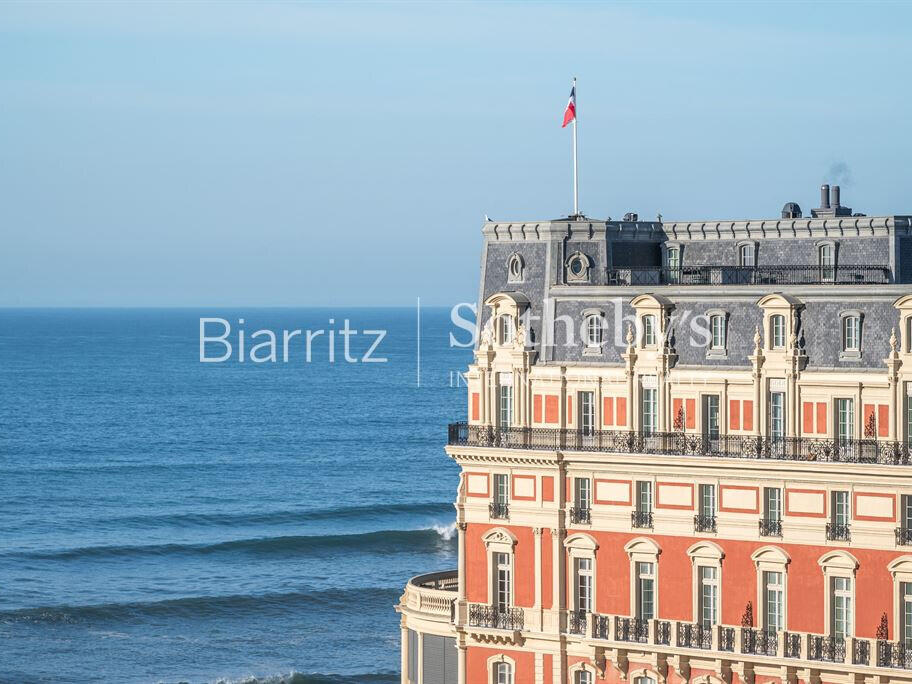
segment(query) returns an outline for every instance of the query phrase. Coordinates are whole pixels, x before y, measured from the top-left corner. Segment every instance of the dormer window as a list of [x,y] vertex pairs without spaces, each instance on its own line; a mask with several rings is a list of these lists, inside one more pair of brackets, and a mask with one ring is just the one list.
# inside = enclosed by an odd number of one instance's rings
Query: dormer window
[[657,341],[657,320],[655,315],[651,314],[647,314],[642,317],[643,331],[642,343],[644,347],[652,347],[656,345]]
[[523,282],[523,277],[524,263],[522,257],[518,254],[513,254],[508,261],[508,282],[512,283]]
[[588,257],[581,252],[576,252],[568,258],[566,263],[567,271],[567,280],[580,282],[589,280],[590,261]]
[[512,345],[515,338],[515,330],[512,317],[508,315],[500,316],[500,339],[502,345]]
[[597,348],[601,347],[603,339],[603,323],[601,315],[597,314],[592,314],[586,317],[585,330],[585,342],[587,348]]
[[835,252],[835,244],[830,242],[818,244],[818,259],[820,275],[821,280],[827,281],[831,281],[835,279],[835,269],[836,265]]
[[785,316],[777,314],[770,317],[770,330],[771,348],[778,350],[785,348],[786,333]]
[[756,265],[755,260],[755,246],[752,244],[743,244],[739,246],[739,264],[743,267],[753,267]]
[[841,313],[842,347],[842,358],[856,358],[860,357],[861,351],[862,317],[860,312],[853,311]]
[[726,323],[724,314],[715,314],[710,317],[711,339],[711,349],[715,351],[724,351],[726,347]]

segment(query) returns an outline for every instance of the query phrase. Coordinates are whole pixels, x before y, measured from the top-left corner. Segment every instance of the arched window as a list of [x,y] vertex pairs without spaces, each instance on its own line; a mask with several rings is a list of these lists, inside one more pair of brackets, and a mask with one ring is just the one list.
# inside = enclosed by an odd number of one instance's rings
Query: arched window
[[576,673],[575,680],[575,684],[593,684],[593,680],[591,671],[585,670],[581,670]]
[[844,551],[833,551],[822,556],[818,561],[824,575],[826,596],[825,597],[825,612],[829,635],[839,638],[851,637],[854,633],[854,580],[858,562],[854,556]]
[[508,261],[508,282],[513,283],[524,281],[523,280],[524,263],[522,257],[518,254],[513,254]]
[[787,581],[788,577],[787,568],[790,562],[790,557],[782,550],[773,546],[765,546],[756,550],[751,557],[755,564],[757,572],[757,604],[760,608],[760,625],[765,631],[776,632],[787,629]]
[[823,243],[818,246],[818,255],[820,275],[820,279],[830,281],[835,279],[835,246],[831,243]]
[[648,347],[655,346],[657,342],[657,317],[653,314],[647,314],[642,317],[643,333],[642,343],[644,347]]
[[786,332],[785,317],[780,314],[776,314],[770,317],[770,336],[772,349],[785,349]]
[[859,352],[861,347],[861,319],[860,315],[854,314],[847,314],[842,316],[842,347],[844,352]]
[[494,664],[493,673],[493,684],[513,684],[513,672],[511,664],[506,662],[499,662]]
[[726,317],[723,313],[715,313],[710,316],[711,346],[711,350],[716,351],[725,351],[727,342]]
[[586,319],[585,332],[586,340],[586,346],[590,348],[596,348],[601,347],[603,339],[603,322],[602,317],[598,314],[589,314]]
[[742,267],[755,267],[755,249],[753,244],[742,244],[739,248],[739,262]]

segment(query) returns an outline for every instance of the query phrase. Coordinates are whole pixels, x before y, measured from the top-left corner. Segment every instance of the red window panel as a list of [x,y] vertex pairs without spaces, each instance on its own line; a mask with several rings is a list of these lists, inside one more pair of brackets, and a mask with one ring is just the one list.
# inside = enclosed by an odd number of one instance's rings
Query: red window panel
[[556,395],[545,395],[545,423],[558,423],[559,419],[559,397]]
[[554,501],[554,478],[551,476],[542,476],[542,497],[543,501],[548,502]]
[[603,397],[603,421],[605,426],[614,426],[615,422],[614,417],[614,397]]
[[627,410],[627,397],[618,397],[616,400],[616,425],[619,427],[625,427],[628,425]]
[[695,407],[695,399],[689,397],[685,402],[685,425],[687,429],[694,429],[695,427],[696,412]]
[[827,434],[827,402],[817,402],[816,407],[816,430],[817,434]]
[[[862,433],[863,437],[874,437],[876,434],[876,420],[875,416],[876,406],[873,404],[864,404],[863,409],[863,420]],[[872,422],[875,424],[872,426]]]
[[480,400],[479,393],[472,393],[471,398],[471,412],[472,420],[477,421],[479,420],[480,411],[479,408]]
[[814,433],[814,402],[802,402],[802,433],[806,435]]
[[742,403],[742,426],[744,431],[752,431],[754,428],[753,412],[754,408],[753,407],[754,403],[753,400],[744,400]]
[[878,404],[878,437],[887,437],[889,434],[889,406],[886,404]]
[[572,398],[573,397],[569,396],[567,398],[567,415],[566,419],[567,425],[571,425],[573,421]]
[[677,429],[678,422],[679,416],[684,417],[682,416],[683,408],[683,399],[679,398],[673,398],[673,407],[672,424],[674,429]]
[[542,395],[536,393],[533,397],[533,421],[537,423],[542,423]]
[[741,400],[729,400],[729,431],[741,430]]

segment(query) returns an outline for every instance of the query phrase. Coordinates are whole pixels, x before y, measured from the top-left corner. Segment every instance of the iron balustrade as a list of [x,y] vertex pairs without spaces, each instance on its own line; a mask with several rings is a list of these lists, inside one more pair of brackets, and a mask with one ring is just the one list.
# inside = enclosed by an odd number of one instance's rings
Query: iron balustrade
[[716,532],[716,516],[712,515],[694,515],[694,528],[695,532]]
[[852,654],[852,663],[858,665],[870,665],[870,642],[866,640],[861,640],[853,639]]
[[801,633],[784,632],[784,656],[788,658],[801,658]]
[[841,524],[832,522],[828,522],[826,526],[826,536],[828,540],[839,541],[850,541],[850,526],[847,524]]
[[738,266],[719,265],[682,267],[677,269],[649,267],[609,269],[607,273],[608,285],[619,286],[658,285],[803,285],[824,284],[829,285],[886,284],[891,282],[891,271],[889,267],[881,265],[838,265],[822,267],[818,265]]
[[599,639],[609,639],[610,629],[610,616],[593,614],[593,637]]
[[896,545],[912,545],[912,528],[902,527],[897,527],[895,530]]
[[709,650],[712,648],[712,628],[708,628],[698,623],[687,623],[677,622],[677,646],[682,647]]
[[782,537],[782,520],[773,520],[761,519],[759,522],[759,532],[760,536],[775,537]]
[[742,628],[742,636],[741,653],[748,654],[776,656],[778,649],[778,632],[766,630],[749,628]]
[[901,642],[894,642],[879,640],[877,643],[877,666],[898,668],[905,669],[912,669],[912,648]]
[[650,529],[653,528],[653,513],[650,511],[633,511],[631,514],[631,523],[633,528],[646,528]]
[[841,637],[812,635],[807,635],[807,659],[816,661],[845,663],[846,647],[845,639]]
[[615,616],[615,625],[614,632],[616,641],[643,643],[647,643],[648,639],[648,620],[639,618]]
[[509,507],[507,503],[491,502],[489,505],[489,510],[490,518],[495,519],[509,519]]
[[731,627],[720,627],[719,644],[719,650],[722,651],[733,652],[735,645],[735,630]]
[[468,624],[472,626],[517,631],[524,630],[524,613],[522,609],[517,607],[503,607],[494,605],[476,604],[470,604],[468,614]]
[[591,524],[591,509],[588,507],[572,507],[569,512],[570,514],[570,522],[574,524]]
[[668,621],[657,620],[655,623],[655,635],[654,640],[657,645],[663,645],[667,646],[670,645],[671,637],[671,623]]
[[773,437],[746,435],[721,435],[712,437],[682,432],[645,432],[626,430],[597,430],[582,436],[578,430],[561,428],[514,427],[504,428],[458,422],[449,425],[448,444],[456,446],[485,447],[529,450],[574,451],[682,456],[848,463],[867,463],[889,465],[912,465],[912,450],[909,443],[874,439],[826,439],[799,437]]
[[588,617],[588,613],[585,611],[570,611],[568,617],[568,633],[576,635],[587,635]]

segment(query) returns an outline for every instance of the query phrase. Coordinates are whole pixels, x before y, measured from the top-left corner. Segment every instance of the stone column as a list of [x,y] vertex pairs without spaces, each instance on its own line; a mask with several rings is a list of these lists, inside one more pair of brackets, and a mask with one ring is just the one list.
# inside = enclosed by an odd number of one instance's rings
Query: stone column
[[401,655],[400,659],[401,675],[400,680],[401,684],[409,684],[408,673],[408,664],[409,660],[408,645],[408,631],[403,617],[401,628]]

